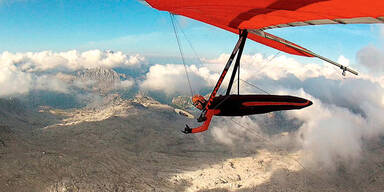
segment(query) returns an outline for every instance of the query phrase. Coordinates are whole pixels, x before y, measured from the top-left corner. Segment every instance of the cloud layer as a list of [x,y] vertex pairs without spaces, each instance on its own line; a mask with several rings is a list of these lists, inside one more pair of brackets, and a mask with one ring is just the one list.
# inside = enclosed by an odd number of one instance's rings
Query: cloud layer
[[359,63],[366,67],[369,71],[371,73],[376,74],[374,75],[381,74],[384,72],[384,50],[380,49],[375,46],[371,45],[364,47],[357,53],[357,58]]
[[[165,93],[168,95],[174,94],[176,93],[189,95],[189,89],[188,78],[187,80],[185,69],[183,65],[169,64],[165,65],[155,65],[150,67],[149,71],[146,75],[145,80],[140,84],[141,88],[147,90],[160,91]],[[187,70],[191,84],[191,85],[194,90],[199,90],[204,88],[211,87],[218,77],[218,74],[213,73],[206,67],[196,67],[195,65],[187,66]]]
[[[137,68],[143,63],[145,63],[145,59],[139,55],[129,55],[119,52],[92,50],[83,52],[73,51],[61,52],[46,51],[38,52],[16,53],[4,52],[0,54],[0,97],[10,96],[15,95],[28,93],[31,90],[45,90],[68,93],[68,75],[63,74],[79,70],[98,68],[104,68],[108,69],[120,67],[121,68]],[[118,85],[118,87],[130,87],[133,85],[133,81],[129,80],[125,80]]]
[[138,66],[145,61],[144,58],[139,55],[127,55],[121,52],[117,52],[96,50],[92,50],[83,52],[79,52],[75,50],[64,52],[57,52],[47,51],[37,52],[17,53],[3,52],[0,56],[0,62],[9,65],[14,65],[22,71],[29,72],[41,72],[54,70],[55,71],[74,71],[84,69],[94,68],[101,67],[109,69],[119,67],[131,67]]

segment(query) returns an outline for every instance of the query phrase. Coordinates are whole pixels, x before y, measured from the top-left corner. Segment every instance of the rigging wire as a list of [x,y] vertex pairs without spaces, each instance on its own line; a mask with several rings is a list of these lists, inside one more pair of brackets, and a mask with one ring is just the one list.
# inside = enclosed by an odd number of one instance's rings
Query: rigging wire
[[188,84],[190,89],[191,97],[193,97],[194,93],[193,95],[193,90],[191,84],[191,83],[187,69],[186,63],[184,57],[183,51],[182,51],[180,42],[179,37],[177,33],[175,22],[175,19],[173,14],[172,13],[168,13],[170,14],[171,21],[173,28],[174,33],[176,38],[179,50],[181,56],[182,62],[184,66],[185,71],[188,82]]
[[[253,87],[266,94],[271,95],[270,93],[256,85],[249,82],[240,78],[240,82],[241,81]],[[223,89],[220,93],[220,94],[224,94],[224,90]],[[238,81],[239,80],[235,80],[234,83],[237,83]]]
[[265,93],[269,95],[270,95],[270,93],[259,87],[249,82],[242,79],[239,80],[242,81],[247,84]]
[[282,51],[278,51],[273,57],[269,59],[266,63],[267,65],[269,63],[278,56],[281,52]]
[[[182,29],[177,23],[172,23],[179,26],[179,29],[182,33],[184,37],[187,41],[195,56],[201,65],[203,65],[203,64],[194,47],[191,42],[188,38],[184,31]],[[257,89],[269,95],[270,95],[270,93],[259,87],[251,83],[239,78],[240,68],[238,70],[238,79],[237,81],[239,84],[239,80],[244,82],[249,85],[252,86]],[[277,57],[281,52],[282,51],[279,51],[272,56],[265,64],[267,64],[269,63]],[[239,92],[239,88],[238,86],[238,90]],[[186,67],[185,70],[187,70]],[[187,74],[187,71],[186,72]]]
[[[184,37],[187,41],[195,56],[197,60],[201,66],[207,65],[209,63],[206,63],[204,64],[201,59],[201,58],[194,47],[192,43],[189,39],[187,35],[185,33],[181,26],[176,22],[175,24],[179,26],[179,29],[182,33]],[[210,82],[212,83],[216,83],[217,82],[213,82],[210,78]]]
[[[242,81],[247,84],[269,95],[270,95],[270,93],[259,87],[245,80],[239,78],[240,71],[240,67],[239,69],[238,74],[238,81],[237,79],[238,85],[238,93],[239,91],[239,81]],[[268,64],[274,59],[282,52],[280,51],[277,52],[277,53],[273,55],[274,56],[270,58],[265,64]]]
[[[180,26],[179,27],[179,28],[183,35],[187,41],[189,45],[194,53],[195,56],[201,65],[203,65],[203,64],[195,49],[192,44],[190,40],[189,40],[184,32]],[[177,22],[176,25],[178,24]]]

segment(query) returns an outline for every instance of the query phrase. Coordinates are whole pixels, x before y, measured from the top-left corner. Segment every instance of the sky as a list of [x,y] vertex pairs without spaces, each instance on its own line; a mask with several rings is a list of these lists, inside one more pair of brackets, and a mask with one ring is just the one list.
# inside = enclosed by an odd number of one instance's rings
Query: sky
[[[0,52],[8,51],[13,52],[36,52],[45,50],[60,51],[74,50],[84,51],[95,49],[121,51],[127,53],[137,53],[145,56],[172,57],[179,55],[171,23],[169,14],[151,8],[136,0],[80,0],[0,0]],[[336,60],[342,55],[355,63],[355,55],[362,47],[370,45],[381,46],[383,41],[380,36],[382,29],[381,25],[328,25],[324,26],[316,26],[276,29],[267,31],[273,34],[283,37],[331,59]],[[177,16],[178,23],[185,35],[180,34],[183,47],[187,56],[193,57],[195,55],[189,45],[188,40],[190,41],[198,56],[211,59],[216,58],[223,53],[230,53],[238,37],[233,34],[197,21]],[[279,51],[248,41],[244,52],[250,54],[261,53],[269,55],[275,54]],[[312,62],[321,62],[316,60]]]

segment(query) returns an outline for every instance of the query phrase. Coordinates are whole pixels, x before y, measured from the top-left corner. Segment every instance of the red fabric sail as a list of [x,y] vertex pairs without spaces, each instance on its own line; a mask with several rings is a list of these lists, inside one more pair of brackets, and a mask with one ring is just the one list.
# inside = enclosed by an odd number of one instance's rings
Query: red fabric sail
[[[384,0],[289,0],[145,0],[148,4],[157,9],[170,12],[174,14],[181,15],[206,23],[216,26],[234,33],[238,33],[239,29],[263,29],[308,25],[331,24],[366,23],[378,23],[384,21]],[[248,38],[263,44],[291,54],[306,56],[312,56],[299,50],[283,44],[252,33],[250,33]]]

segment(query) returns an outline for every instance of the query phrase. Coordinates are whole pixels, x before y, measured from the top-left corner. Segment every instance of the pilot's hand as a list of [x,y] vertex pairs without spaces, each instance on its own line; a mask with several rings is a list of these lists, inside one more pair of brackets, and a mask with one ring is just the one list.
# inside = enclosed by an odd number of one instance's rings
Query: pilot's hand
[[186,126],[183,131],[182,129],[181,131],[186,134],[192,133],[192,129],[186,124]]

